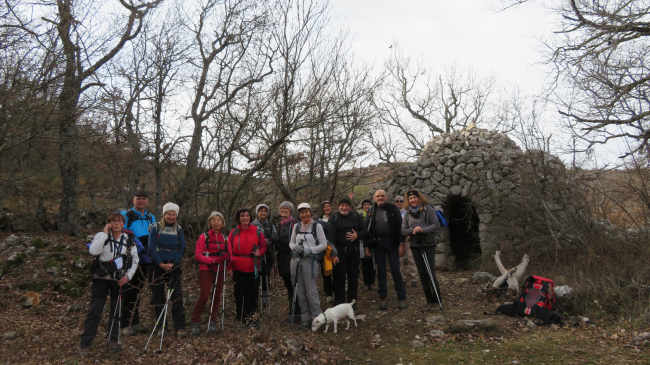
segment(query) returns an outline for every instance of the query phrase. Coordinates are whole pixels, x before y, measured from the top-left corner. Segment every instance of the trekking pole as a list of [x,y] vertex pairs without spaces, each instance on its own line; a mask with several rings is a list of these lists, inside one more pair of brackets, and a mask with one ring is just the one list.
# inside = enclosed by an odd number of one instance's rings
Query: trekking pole
[[297,265],[294,286],[292,303],[291,308],[291,320],[289,324],[290,331],[292,329],[292,325],[295,319],[295,307],[297,296],[297,286],[299,278],[300,270],[301,267],[300,262],[300,258],[299,255],[296,259]]
[[440,297],[438,293],[438,291],[434,281],[432,272],[428,261],[427,256],[422,245],[422,243],[420,243],[420,248],[428,273],[430,279],[430,283],[434,292],[435,292],[437,298],[440,306],[441,312],[443,312],[443,309]]
[[[118,310],[120,307],[121,298],[122,294],[122,285],[120,285],[120,288],[117,301],[115,310],[113,314],[113,318],[111,322],[111,326],[107,337],[107,342],[105,348],[107,351],[110,340],[112,332],[112,328],[113,328],[116,317],[118,314]],[[117,343],[119,343],[120,334],[120,330],[118,330],[118,336]],[[121,320],[121,309],[119,312],[119,317]]]
[[159,348],[159,350],[155,352],[158,353],[162,353],[162,344],[164,337],[164,330],[165,332],[167,313],[169,300],[174,289],[169,290],[168,288],[169,294],[167,300],[167,301],[163,310],[165,314],[163,318],[163,322],[162,326],[161,337]]
[[574,326],[579,326],[579,323],[578,323],[571,318],[567,312],[562,309],[559,305],[555,304],[555,305],[559,310],[563,312],[563,315],[567,317]]
[[226,265],[226,261],[224,261],[223,280],[224,282],[222,290],[222,315],[221,328],[223,332],[224,323],[225,303],[225,293]]
[[[220,269],[221,264],[218,264],[217,273],[216,271],[214,286],[213,290],[213,294],[211,303],[209,319],[206,331],[206,333],[208,332],[212,314],[214,301],[215,296],[218,283],[218,277]],[[225,281],[225,276],[224,279]]]
[[[146,350],[155,331],[159,323],[161,318],[163,318],[163,314],[166,317],[168,303],[171,296],[171,291],[172,293],[173,289],[168,289],[166,297],[166,303],[162,311],[155,324],[151,334],[142,352],[142,354],[146,354]],[[161,340],[161,345],[162,343],[162,338]],[[161,349],[158,350],[161,352]],[[163,323],[163,327],[164,329],[164,325]]]

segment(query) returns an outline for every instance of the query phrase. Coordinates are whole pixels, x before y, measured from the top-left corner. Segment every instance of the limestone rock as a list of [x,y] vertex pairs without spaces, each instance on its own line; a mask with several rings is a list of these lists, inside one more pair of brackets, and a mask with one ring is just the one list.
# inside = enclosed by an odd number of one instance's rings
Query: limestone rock
[[443,338],[445,335],[446,334],[442,331],[436,330],[432,330],[429,332],[429,336],[433,338]]
[[8,331],[3,334],[3,339],[6,340],[12,340],[17,338],[18,336],[18,332],[16,331]]
[[482,283],[489,282],[494,282],[497,278],[497,277],[487,272],[475,272],[472,277],[472,281]]
[[556,286],[554,289],[556,296],[557,299],[563,299],[568,298],[571,294],[573,290],[570,286],[566,285],[561,285],[563,286]]

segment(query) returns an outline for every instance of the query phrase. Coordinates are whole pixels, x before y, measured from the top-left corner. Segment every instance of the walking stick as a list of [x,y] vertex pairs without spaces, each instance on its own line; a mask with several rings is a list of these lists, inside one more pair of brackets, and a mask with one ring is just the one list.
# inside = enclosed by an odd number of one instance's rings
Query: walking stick
[[224,284],[222,290],[222,315],[221,328],[223,331],[224,323],[225,301],[225,289],[226,269],[226,263],[224,260],[223,274],[223,278]]
[[[420,248],[430,280],[430,283],[434,292],[435,293],[440,305],[441,312],[443,312],[443,309],[439,294],[434,281],[432,272],[428,261],[427,256],[422,245],[422,242],[420,242]],[[421,237],[419,238],[423,239],[425,238]]]
[[[112,332],[112,328],[113,328],[116,317],[118,314],[119,313],[119,317],[116,318],[121,318],[121,308],[120,308],[122,293],[122,285],[120,285],[119,288],[119,292],[115,310],[113,316],[113,318],[111,322],[111,326],[107,337],[107,342],[105,348],[107,351],[110,340]],[[119,345],[120,337],[120,332],[121,332],[118,328],[118,337],[117,342]],[[119,312],[118,311],[119,308]]]
[[[220,269],[221,264],[218,264],[217,273],[216,271],[214,286],[213,290],[213,294],[211,303],[209,319],[206,331],[206,334],[209,330],[209,327],[211,320],[213,309],[214,300],[218,283],[218,277]],[[225,281],[225,276],[224,279]]]
[[[166,320],[167,309],[170,298],[173,291],[173,289],[168,289],[166,297],[166,302],[160,315],[157,319],[151,334],[142,352],[142,354],[146,354],[146,350],[155,331],[161,318],[163,318],[163,314],[164,315]],[[161,337],[161,343],[160,347],[158,351],[156,351],[157,353],[162,352],[161,348],[162,342],[162,335]],[[164,334],[164,320],[163,322],[163,336]]]

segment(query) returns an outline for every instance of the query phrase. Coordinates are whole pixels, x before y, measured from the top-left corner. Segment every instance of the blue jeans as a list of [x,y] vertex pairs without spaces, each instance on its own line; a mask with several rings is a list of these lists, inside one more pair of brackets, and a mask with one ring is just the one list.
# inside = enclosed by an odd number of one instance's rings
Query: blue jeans
[[380,237],[380,239],[373,250],[373,254],[376,262],[378,275],[378,290],[380,298],[383,299],[387,298],[387,274],[386,257],[387,257],[393,279],[395,289],[397,293],[397,300],[406,300],[406,292],[402,276],[400,271],[399,260],[399,246],[394,244],[389,236]]

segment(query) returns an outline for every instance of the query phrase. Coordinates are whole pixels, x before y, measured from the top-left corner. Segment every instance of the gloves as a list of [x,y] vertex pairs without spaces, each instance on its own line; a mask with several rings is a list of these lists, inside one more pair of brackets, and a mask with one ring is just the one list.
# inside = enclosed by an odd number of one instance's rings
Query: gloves
[[222,256],[218,256],[213,258],[211,264],[213,265],[222,264],[230,259],[230,257],[228,253],[224,253]]
[[296,245],[294,249],[294,251],[300,254],[302,254],[304,250],[304,246],[300,245]]
[[303,248],[303,257],[305,257],[309,256],[312,252],[312,251],[311,247],[307,246],[302,246]]

